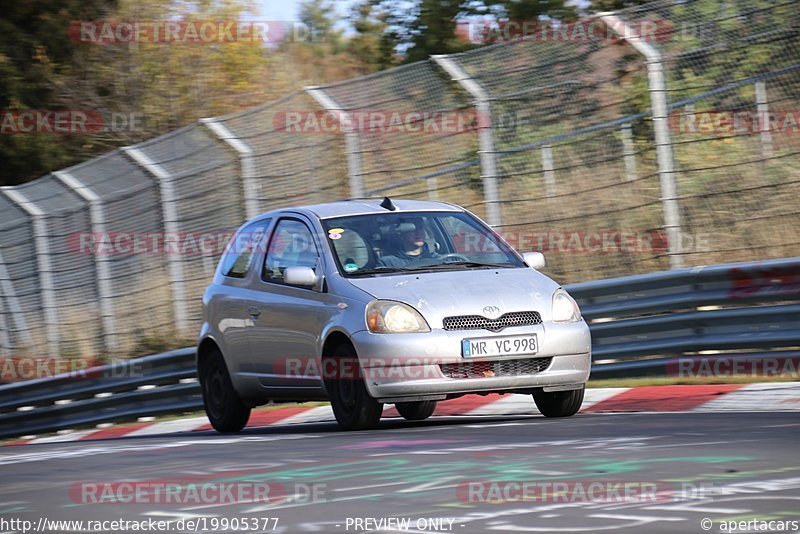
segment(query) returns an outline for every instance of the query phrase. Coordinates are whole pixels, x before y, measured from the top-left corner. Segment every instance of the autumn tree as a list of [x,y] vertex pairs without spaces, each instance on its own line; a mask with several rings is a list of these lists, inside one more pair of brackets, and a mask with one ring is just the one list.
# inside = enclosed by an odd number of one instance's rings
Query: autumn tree
[[[67,28],[70,20],[91,19],[101,17],[115,7],[115,0],[64,0],[45,2],[19,2],[4,7],[0,16],[0,112],[15,113],[27,110],[71,109],[71,104],[62,100],[57,87],[51,81],[68,73],[80,46],[70,40]],[[51,169],[79,160],[84,152],[82,139],[55,135],[49,133],[16,135],[7,132],[0,134],[0,185],[16,184],[35,178]]]

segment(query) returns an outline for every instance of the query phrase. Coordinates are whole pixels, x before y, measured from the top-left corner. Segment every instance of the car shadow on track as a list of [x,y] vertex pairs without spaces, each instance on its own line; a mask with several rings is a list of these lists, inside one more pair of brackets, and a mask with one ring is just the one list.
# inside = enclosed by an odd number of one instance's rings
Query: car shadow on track
[[[423,421],[407,421],[401,418],[386,418],[381,420],[377,428],[359,431],[345,431],[340,429],[336,422],[332,421],[246,427],[239,432],[223,434],[211,429],[171,433],[121,436],[112,438],[83,439],[82,443],[114,441],[120,440],[131,441],[171,438],[198,438],[221,439],[233,437],[264,436],[272,436],[306,434],[375,435],[385,431],[400,430],[421,430],[442,427],[454,427],[470,425],[515,424],[529,422],[541,423],[548,422],[556,423],[558,421],[535,415],[507,415],[503,416],[436,416]],[[582,417],[578,414],[571,419]]]

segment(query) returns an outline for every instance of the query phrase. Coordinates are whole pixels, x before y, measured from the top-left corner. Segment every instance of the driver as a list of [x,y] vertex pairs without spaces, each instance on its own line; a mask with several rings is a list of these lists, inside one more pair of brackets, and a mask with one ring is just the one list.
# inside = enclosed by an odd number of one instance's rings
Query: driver
[[423,224],[421,220],[414,220],[414,221],[402,223],[397,228],[397,236],[400,243],[400,248],[395,254],[383,256],[378,261],[377,266],[394,267],[402,267],[412,262],[423,259],[439,258],[440,255],[429,251],[428,246],[425,242],[425,232]]

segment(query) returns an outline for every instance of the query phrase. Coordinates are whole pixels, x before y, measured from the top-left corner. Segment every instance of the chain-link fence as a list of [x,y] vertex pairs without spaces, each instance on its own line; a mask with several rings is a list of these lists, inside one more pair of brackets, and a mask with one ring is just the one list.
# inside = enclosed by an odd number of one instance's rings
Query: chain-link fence
[[429,198],[463,204],[495,226],[520,250],[543,250],[548,258],[548,273],[565,283],[693,265],[800,255],[800,173],[795,169],[800,151],[800,14],[795,3],[760,0],[665,0],[618,12],[600,14],[572,25],[550,25],[524,36],[495,31],[496,43],[454,56],[441,56],[364,77],[295,92],[275,102],[229,116],[208,119],[156,139],[122,149],[18,187],[4,188],[0,201],[0,353],[120,354],[150,337],[192,336],[199,323],[202,290],[211,276],[227,235],[247,218],[276,207],[359,197]]

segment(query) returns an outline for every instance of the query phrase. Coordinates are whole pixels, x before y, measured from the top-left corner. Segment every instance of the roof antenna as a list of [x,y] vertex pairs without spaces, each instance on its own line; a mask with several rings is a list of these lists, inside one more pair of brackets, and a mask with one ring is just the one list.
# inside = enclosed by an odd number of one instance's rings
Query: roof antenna
[[394,205],[389,197],[384,197],[383,201],[381,202],[380,207],[381,207],[390,211],[396,211],[396,206]]

